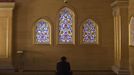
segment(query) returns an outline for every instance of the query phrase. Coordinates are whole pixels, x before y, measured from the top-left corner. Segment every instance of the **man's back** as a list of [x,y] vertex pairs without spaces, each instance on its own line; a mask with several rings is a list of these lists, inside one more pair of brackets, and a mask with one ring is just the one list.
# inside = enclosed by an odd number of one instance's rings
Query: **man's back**
[[[65,57],[62,59],[61,57],[62,61],[58,62],[57,65],[57,75],[71,75],[70,64],[67,62]],[[65,59],[65,60],[64,61],[64,59]]]

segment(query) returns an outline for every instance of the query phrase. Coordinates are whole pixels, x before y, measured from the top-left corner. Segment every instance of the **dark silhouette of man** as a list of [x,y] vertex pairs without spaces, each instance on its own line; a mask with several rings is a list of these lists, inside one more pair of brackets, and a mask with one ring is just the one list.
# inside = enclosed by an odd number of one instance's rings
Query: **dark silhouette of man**
[[72,73],[70,69],[70,65],[69,62],[66,61],[67,58],[64,56],[62,58],[61,56],[61,61],[57,63],[57,75],[72,75]]

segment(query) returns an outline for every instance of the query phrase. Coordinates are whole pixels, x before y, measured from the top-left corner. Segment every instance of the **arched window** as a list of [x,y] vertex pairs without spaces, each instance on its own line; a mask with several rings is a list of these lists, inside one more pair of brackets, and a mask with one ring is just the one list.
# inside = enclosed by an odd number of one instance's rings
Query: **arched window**
[[38,20],[35,24],[35,28],[34,29],[35,35],[33,36],[35,36],[34,40],[36,44],[50,44],[51,42],[51,27],[49,22],[44,19],[42,19]]
[[75,19],[74,21],[75,16],[73,11],[70,9],[66,7],[65,7],[61,9],[59,13],[59,19],[58,34],[58,43],[61,44],[74,44],[75,38],[75,29],[74,31],[75,24],[74,26],[75,22]]
[[98,44],[98,26],[93,20],[89,19],[87,19],[83,24],[81,27],[81,43],[84,44]]
[[131,17],[129,28],[129,45],[134,46],[134,17]]

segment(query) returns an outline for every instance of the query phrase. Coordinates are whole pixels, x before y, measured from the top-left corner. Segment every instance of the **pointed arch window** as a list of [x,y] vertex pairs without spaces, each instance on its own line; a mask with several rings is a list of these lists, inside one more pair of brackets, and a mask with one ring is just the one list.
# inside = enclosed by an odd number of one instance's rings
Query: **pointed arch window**
[[93,20],[89,19],[87,19],[83,24],[81,27],[81,43],[84,44],[98,44],[98,26]]
[[59,13],[59,19],[58,34],[58,43],[61,44],[74,44],[75,40],[75,28],[74,30],[75,24],[75,19],[74,21],[75,16],[74,12],[70,9],[66,7],[65,7],[61,9]]
[[134,17],[131,17],[130,23],[129,26],[129,44],[130,46],[134,46]]
[[51,44],[51,26],[49,22],[47,20],[43,19],[39,19],[35,24],[34,31],[35,35],[33,36],[35,36],[34,39],[35,43],[38,44]]

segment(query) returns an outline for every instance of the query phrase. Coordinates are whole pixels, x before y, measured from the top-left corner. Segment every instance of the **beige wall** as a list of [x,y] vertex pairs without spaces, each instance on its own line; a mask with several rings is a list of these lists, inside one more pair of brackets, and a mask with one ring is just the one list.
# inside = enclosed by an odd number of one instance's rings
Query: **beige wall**
[[134,10],[131,9],[134,9],[134,5],[133,7],[134,1],[133,0],[129,0],[129,17],[134,16]]
[[[71,64],[72,69],[75,70],[83,70],[98,69],[96,70],[103,69],[110,69],[113,64],[114,54],[114,41],[113,30],[114,32],[113,25],[114,27],[113,22],[112,9],[110,5],[112,1],[113,0],[69,0],[69,2],[67,5],[63,3],[63,0],[16,0],[16,7],[14,13],[13,35],[13,41],[14,55],[17,50],[25,50],[24,57],[24,64],[27,68],[35,69],[54,70],[55,70],[56,63],[62,55],[67,56],[67,57]],[[76,42],[75,46],[68,46],[64,45],[60,46],[55,44],[56,39],[55,30],[56,32],[55,27],[57,25],[58,17],[57,19],[59,9],[63,7],[64,6],[68,6],[76,12]],[[42,17],[47,17],[48,19],[52,24],[53,29],[52,30],[53,34],[52,41],[52,46],[38,45],[33,44],[33,30],[32,32],[34,22],[40,18]],[[85,19],[89,18],[89,17],[94,20],[98,24],[99,28],[99,45],[97,46],[91,45],[93,46],[87,45],[89,46],[80,46],[79,43],[78,35],[80,31],[79,30],[80,25]],[[32,68],[35,67],[37,68]]]

